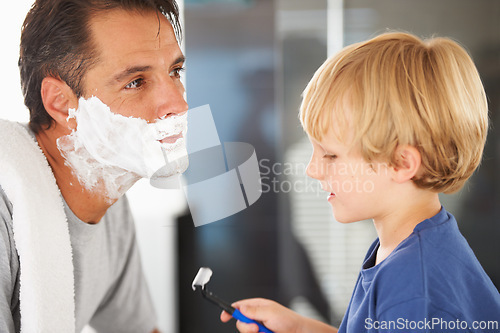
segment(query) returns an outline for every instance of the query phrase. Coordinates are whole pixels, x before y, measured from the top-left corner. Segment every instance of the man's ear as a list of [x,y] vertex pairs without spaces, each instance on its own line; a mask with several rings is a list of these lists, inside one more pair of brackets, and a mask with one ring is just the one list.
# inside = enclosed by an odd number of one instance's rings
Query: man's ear
[[78,107],[78,100],[75,94],[69,86],[62,80],[52,77],[47,77],[42,80],[41,89],[41,95],[44,107],[47,112],[54,120],[57,124],[70,129],[76,128],[76,123],[73,119],[67,120],[69,109]]
[[421,163],[421,156],[419,150],[412,146],[407,145],[403,146],[400,146],[396,149],[395,154],[395,163],[392,168],[393,168],[393,180],[398,183],[402,183],[412,179],[412,178],[416,176],[420,169]]

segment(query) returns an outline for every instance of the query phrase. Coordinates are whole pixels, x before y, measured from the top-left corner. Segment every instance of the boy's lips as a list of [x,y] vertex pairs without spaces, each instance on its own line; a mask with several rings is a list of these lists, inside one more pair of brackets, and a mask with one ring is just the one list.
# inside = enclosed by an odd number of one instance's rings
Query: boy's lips
[[179,139],[183,137],[182,133],[178,133],[180,134],[173,135],[165,138],[161,140],[158,140],[162,143],[166,143],[170,144],[174,143]]
[[322,190],[326,192],[330,192],[330,195],[334,195],[336,194],[332,191],[330,191],[332,190],[327,188],[321,187]]
[[322,190],[326,192],[330,192],[327,197],[327,200],[329,200],[336,197],[336,195],[333,191],[332,193],[329,189],[326,189],[322,187]]

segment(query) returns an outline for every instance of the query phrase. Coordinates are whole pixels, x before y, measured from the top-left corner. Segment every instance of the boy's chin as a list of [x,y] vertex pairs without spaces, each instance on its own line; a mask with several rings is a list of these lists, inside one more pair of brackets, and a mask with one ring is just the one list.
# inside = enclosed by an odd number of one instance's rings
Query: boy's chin
[[336,218],[335,218],[337,222],[341,223],[342,224],[348,224],[352,223],[359,222],[359,220],[340,220]]
[[353,216],[348,216],[345,214],[340,214],[340,212],[338,212],[336,213],[335,209],[333,209],[333,213],[334,219],[338,222],[342,224],[348,224],[358,222],[362,220],[364,219],[359,219]]

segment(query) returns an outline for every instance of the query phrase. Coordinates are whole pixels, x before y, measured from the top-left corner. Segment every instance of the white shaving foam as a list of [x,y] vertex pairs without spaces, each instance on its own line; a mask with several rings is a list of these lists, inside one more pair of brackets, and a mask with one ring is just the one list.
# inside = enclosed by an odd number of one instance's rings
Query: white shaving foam
[[[72,168],[80,183],[86,188],[93,191],[103,191],[110,200],[117,199],[140,178],[167,177],[184,172],[188,166],[188,160],[185,140],[187,129],[187,114],[170,116],[152,123],[140,118],[126,117],[112,112],[108,106],[94,96],[86,100],[80,97],[78,109],[70,109],[68,119],[75,118],[78,127],[69,135],[57,139],[57,145],[66,161],[67,165]],[[162,143],[158,140],[183,134],[174,143]]]

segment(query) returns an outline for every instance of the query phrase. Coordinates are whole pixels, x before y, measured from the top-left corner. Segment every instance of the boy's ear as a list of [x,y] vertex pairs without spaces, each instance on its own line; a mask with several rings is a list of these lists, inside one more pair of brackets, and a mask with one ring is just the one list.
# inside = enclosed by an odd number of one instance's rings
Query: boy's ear
[[57,124],[70,129],[76,128],[76,123],[74,119],[67,120],[69,109],[78,107],[78,100],[75,94],[69,86],[65,82],[60,79],[52,77],[47,77],[42,80],[41,89],[41,96],[44,107],[47,112],[54,120]]
[[416,176],[420,169],[421,163],[421,156],[419,151],[415,147],[406,145],[407,146],[400,146],[396,149],[395,154],[395,165],[393,165],[393,180],[398,183],[402,183],[412,179],[412,178]]

